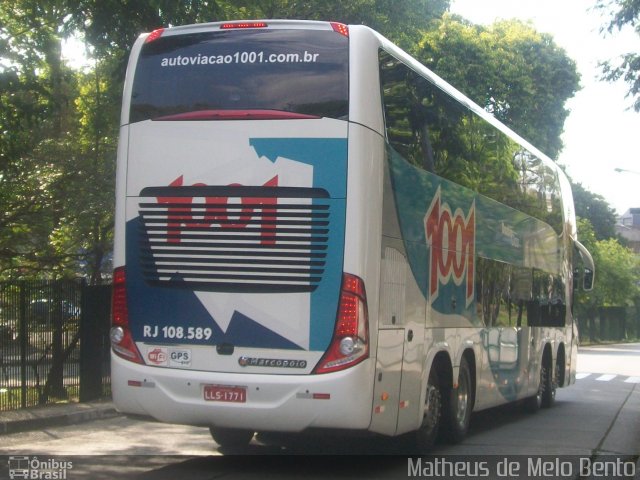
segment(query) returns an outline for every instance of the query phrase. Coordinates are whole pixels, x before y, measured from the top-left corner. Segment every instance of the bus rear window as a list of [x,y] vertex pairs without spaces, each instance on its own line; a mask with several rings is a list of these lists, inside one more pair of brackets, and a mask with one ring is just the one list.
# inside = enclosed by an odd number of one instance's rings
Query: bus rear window
[[[348,39],[332,31],[314,30],[275,30],[220,31],[162,37],[143,46],[134,76],[130,115],[130,123],[153,119],[206,119],[229,118],[219,112],[235,112],[235,118],[243,118],[237,112],[287,112],[293,114],[290,118],[326,117],[348,119]],[[274,116],[258,115],[254,118],[289,118]]]

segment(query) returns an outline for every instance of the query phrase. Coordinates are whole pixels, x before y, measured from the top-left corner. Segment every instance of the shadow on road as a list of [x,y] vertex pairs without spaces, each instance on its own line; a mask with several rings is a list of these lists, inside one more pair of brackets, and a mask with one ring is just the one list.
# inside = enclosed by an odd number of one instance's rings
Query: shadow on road
[[[240,450],[218,449],[222,456],[199,457],[188,459],[147,472],[135,477],[144,480],[159,480],[181,478],[192,480],[218,478],[224,476],[235,479],[274,478],[283,479],[304,477],[309,479],[342,478],[393,478],[401,471],[406,476],[408,457],[420,455],[412,452],[408,439],[358,435],[343,433],[315,433],[291,435],[273,434],[258,434],[249,446]],[[475,413],[472,417],[468,439],[498,429],[505,425],[533,419],[532,415],[524,412],[520,404],[511,404]],[[429,453],[437,456],[447,445],[439,444]],[[556,408],[562,408],[564,402],[558,402]]]
[[259,479],[272,478],[283,479],[298,478],[313,479],[342,478],[390,478],[391,473],[407,470],[407,457],[379,456],[304,456],[300,455],[282,456],[255,455],[251,456],[233,455],[221,457],[199,457],[151,471],[135,477],[142,480],[172,480],[181,478],[190,480],[211,479],[223,477],[237,479]]

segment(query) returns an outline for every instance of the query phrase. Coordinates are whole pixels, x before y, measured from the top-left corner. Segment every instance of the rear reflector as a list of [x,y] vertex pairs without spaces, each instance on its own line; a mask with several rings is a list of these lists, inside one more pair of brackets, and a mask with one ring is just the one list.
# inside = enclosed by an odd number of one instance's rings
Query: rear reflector
[[155,382],[144,380],[145,381],[135,380],[128,380],[127,385],[131,387],[153,388],[155,388]]

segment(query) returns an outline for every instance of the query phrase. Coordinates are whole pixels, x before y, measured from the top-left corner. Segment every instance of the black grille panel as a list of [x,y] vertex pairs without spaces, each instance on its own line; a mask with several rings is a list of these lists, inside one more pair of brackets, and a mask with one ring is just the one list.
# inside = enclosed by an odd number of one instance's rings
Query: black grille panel
[[197,290],[228,292],[305,292],[315,290],[324,273],[330,230],[330,207],[326,190],[279,187],[235,187],[153,187],[142,190],[139,206],[140,224],[141,268],[146,281],[152,285],[191,288]]

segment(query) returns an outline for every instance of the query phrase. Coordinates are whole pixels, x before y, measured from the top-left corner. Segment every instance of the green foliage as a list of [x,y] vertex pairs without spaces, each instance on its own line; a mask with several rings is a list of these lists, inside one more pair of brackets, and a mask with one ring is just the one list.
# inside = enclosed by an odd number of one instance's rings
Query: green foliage
[[49,189],[57,180],[60,174],[53,165],[39,162],[29,156],[18,160],[0,174],[0,203],[3,207],[0,211],[0,278],[8,276],[30,276],[51,268],[53,262],[51,249],[48,241],[48,235],[52,225],[52,212],[55,208],[55,201]]
[[98,56],[117,54],[124,56],[139,34],[161,27],[237,19],[259,19],[268,18],[337,21],[350,24],[365,24],[379,31],[404,47],[411,46],[425,29],[449,8],[449,0],[355,0],[348,2],[336,0],[245,0],[241,1],[203,0],[191,0],[184,2],[176,2],[169,0],[150,0],[146,2],[124,2],[116,0],[70,0],[74,25],[85,34],[87,40],[96,50]]
[[610,238],[615,237],[615,233],[616,215],[614,210],[606,201],[602,196],[593,193],[584,188],[580,183],[572,184],[572,189],[576,214],[576,216],[589,220],[593,229],[596,239],[603,240]]
[[[0,278],[57,277],[74,276],[83,270],[94,283],[99,282],[103,270],[102,259],[110,252],[113,210],[113,185],[118,104],[119,83],[103,78],[102,93],[87,86],[85,74],[73,71],[64,64],[61,53],[61,44],[65,35],[71,31],[72,17],[67,14],[66,2],[53,0],[41,2],[22,0],[0,6],[0,83],[3,87],[0,94],[0,188]],[[90,78],[101,75],[97,66]]]
[[[120,60],[120,69],[122,74],[128,52],[136,38],[142,33],[151,31],[157,28],[194,23],[226,20],[243,12],[243,7],[234,7],[236,2],[210,0],[192,0],[177,2],[169,0],[131,1],[109,0],[68,0],[74,27],[83,34],[85,39],[94,50],[94,54],[97,58],[116,57]],[[237,2],[243,4],[256,2]]]
[[[599,266],[596,235],[591,222],[587,219],[578,217],[577,220],[578,239],[587,249],[591,254],[596,265],[595,278],[595,285],[599,285],[601,281]],[[579,276],[574,279],[574,290],[575,294],[574,305],[575,313],[578,318],[587,317],[592,319],[596,317],[595,308],[598,306],[594,290],[585,292],[579,284]],[[579,268],[583,267],[578,260],[578,258],[574,258],[574,265]],[[576,257],[579,254],[575,253]]]
[[[640,53],[636,52],[629,52],[621,57],[618,61],[617,65],[612,61],[602,63],[603,79],[609,81],[616,81],[622,78],[629,86],[629,88],[627,96],[633,98],[633,107],[636,112],[640,112]],[[640,0],[599,0],[596,7],[601,10],[606,11],[610,16],[610,22],[602,29],[611,33],[615,30],[619,30],[627,26],[634,28],[636,34],[640,36]]]
[[[307,18],[368,25],[415,54],[421,60],[528,139],[554,156],[562,146],[559,139],[566,113],[563,104],[576,91],[578,80],[574,65],[547,35],[542,35],[518,21],[501,22],[489,27],[478,27],[446,14],[450,0],[356,0],[349,2],[306,0],[189,0],[183,3],[166,0],[133,1],[97,0],[16,0],[0,4],[0,206],[0,278],[44,276],[57,277],[84,275],[97,284],[108,271],[113,232],[114,174],[122,83],[129,50],[139,33],[165,26],[244,18]],[[517,155],[502,138],[491,138],[472,117],[461,117],[456,126],[456,146],[447,138],[445,124],[436,137],[425,139],[440,147],[434,156],[441,165],[464,159],[459,169],[460,181],[474,187],[496,190],[503,183],[537,181],[534,172],[519,172],[499,160]],[[65,65],[61,55],[61,41],[72,34],[83,39],[95,65],[86,71],[73,71]],[[444,121],[440,111],[425,109],[430,121]]]
[[[308,18],[367,24],[405,45],[414,42],[423,28],[442,15],[449,5],[449,0],[357,0],[353,2],[272,0],[237,1],[212,0],[125,2],[110,0],[18,0],[0,3],[0,178],[0,278],[85,276],[97,284],[108,271],[113,232],[114,175],[121,92],[129,49],[139,34],[159,27],[240,18]],[[75,72],[66,67],[61,56],[61,41],[72,34],[83,38],[95,62],[94,68],[87,72]]]
[[596,231],[589,220],[582,218],[578,218],[578,233],[580,241],[591,252],[595,265],[595,282],[594,289],[590,292],[583,292],[579,287],[576,291],[576,306],[579,315],[595,315],[594,311],[597,307],[618,306],[629,306],[640,296],[640,289],[638,281],[640,277],[640,258],[629,249],[623,246],[615,238],[598,239]]
[[4,87],[0,91],[0,183],[0,251],[0,276],[28,276],[40,271],[49,271],[56,262],[55,255],[48,241],[49,232],[56,221],[57,202],[51,188],[59,180],[60,170],[51,162],[36,155],[36,150],[41,141],[61,134],[68,96],[74,87],[73,75],[60,62],[61,30],[65,24],[57,2],[38,3],[29,1],[0,4],[0,85]]
[[564,122],[569,113],[563,104],[578,90],[579,78],[574,61],[567,56],[566,52],[555,44],[551,36],[536,32],[531,25],[516,20],[500,21],[488,27],[471,24],[460,17],[445,15],[439,27],[426,33],[415,52],[418,59],[454,86],[458,86],[464,93],[554,159],[562,148],[561,136]]
[[433,21],[440,18],[449,7],[449,0],[404,0],[400,2],[396,0],[355,0],[348,2],[337,0],[312,1],[276,0],[256,2],[259,8],[255,13],[261,18],[311,19],[336,21],[348,24],[364,24],[380,32],[404,48],[410,48],[418,39],[422,31],[430,27]]
[[608,306],[626,306],[632,302],[633,298],[639,295],[640,291],[636,283],[640,269],[639,261],[630,249],[621,246],[616,239],[598,240],[596,247],[598,254],[598,262],[595,267],[599,279],[593,291],[599,305]]

